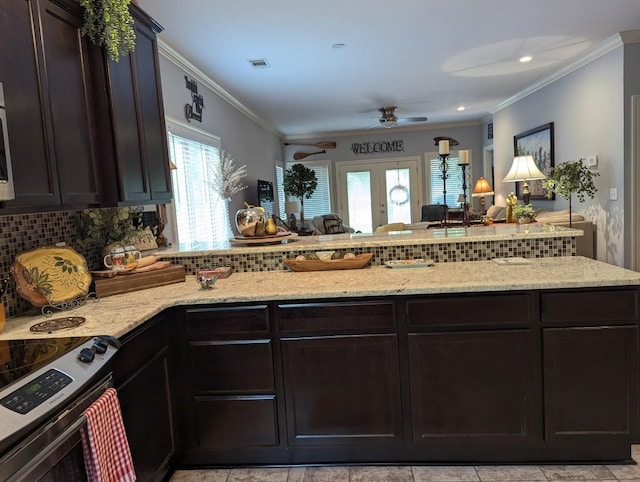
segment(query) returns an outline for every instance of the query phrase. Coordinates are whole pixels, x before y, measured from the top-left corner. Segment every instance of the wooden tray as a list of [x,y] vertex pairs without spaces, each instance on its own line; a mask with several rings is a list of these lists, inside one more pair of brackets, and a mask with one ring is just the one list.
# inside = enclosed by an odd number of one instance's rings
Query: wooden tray
[[359,269],[365,267],[369,262],[372,257],[372,253],[357,254],[355,258],[349,259],[335,259],[323,261],[324,260],[304,260],[298,261],[293,258],[285,258],[284,263],[293,270],[299,272],[337,270]]
[[234,237],[229,240],[231,244],[247,245],[272,244],[279,244],[286,240],[291,240],[297,237],[298,233],[288,232],[286,233],[279,233],[275,235],[271,236],[255,237]]
[[121,276],[116,276],[109,278],[98,278],[94,279],[94,290],[99,298],[170,284],[181,282],[185,282],[186,271],[184,266],[174,264],[161,269],[143,272],[133,273]]

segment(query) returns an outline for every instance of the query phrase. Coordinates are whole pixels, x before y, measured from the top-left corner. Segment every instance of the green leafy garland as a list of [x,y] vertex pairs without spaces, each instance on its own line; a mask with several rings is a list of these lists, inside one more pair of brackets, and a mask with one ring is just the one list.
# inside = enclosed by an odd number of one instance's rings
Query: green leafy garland
[[134,21],[129,11],[130,0],[79,0],[81,6],[85,8],[84,22],[81,33],[89,38],[92,42],[105,48],[110,58],[117,62],[121,56],[125,56],[135,49],[135,33],[133,27]]

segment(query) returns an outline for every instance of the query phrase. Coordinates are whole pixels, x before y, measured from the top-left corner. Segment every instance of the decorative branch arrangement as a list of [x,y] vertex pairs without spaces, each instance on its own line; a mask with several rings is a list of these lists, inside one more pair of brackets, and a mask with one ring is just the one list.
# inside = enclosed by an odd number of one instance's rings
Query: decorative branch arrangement
[[223,199],[230,199],[232,196],[248,187],[247,185],[242,184],[242,179],[247,176],[246,164],[236,169],[234,161],[231,155],[222,150],[219,157],[219,163],[210,170],[210,187]]

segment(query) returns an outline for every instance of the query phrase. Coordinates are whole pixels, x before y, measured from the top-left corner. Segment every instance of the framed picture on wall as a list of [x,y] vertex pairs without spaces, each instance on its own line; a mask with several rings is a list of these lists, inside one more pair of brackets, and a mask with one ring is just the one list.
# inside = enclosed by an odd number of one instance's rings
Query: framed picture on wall
[[[539,169],[546,174],[555,165],[554,158],[554,124],[551,122],[519,134],[514,136],[514,156],[518,156],[531,155]],[[528,181],[531,193],[530,200],[540,199],[538,200],[546,199],[546,191],[542,186],[542,180],[536,180],[532,181]],[[520,183],[516,183],[516,195],[520,196]],[[551,198],[555,200],[555,192]]]

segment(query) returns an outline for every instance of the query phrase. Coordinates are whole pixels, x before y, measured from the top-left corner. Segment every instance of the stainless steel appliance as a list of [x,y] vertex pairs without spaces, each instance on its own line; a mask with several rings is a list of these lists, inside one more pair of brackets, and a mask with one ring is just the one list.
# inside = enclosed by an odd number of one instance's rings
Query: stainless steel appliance
[[0,81],[0,200],[9,200],[15,198],[10,153],[5,104],[3,85]]
[[83,461],[80,434],[86,421],[82,412],[104,393],[107,388],[113,385],[110,371],[110,361],[120,343],[112,337],[85,337],[81,338],[62,338],[20,341],[0,341],[0,481],[21,481],[54,480],[67,481],[86,480]]

